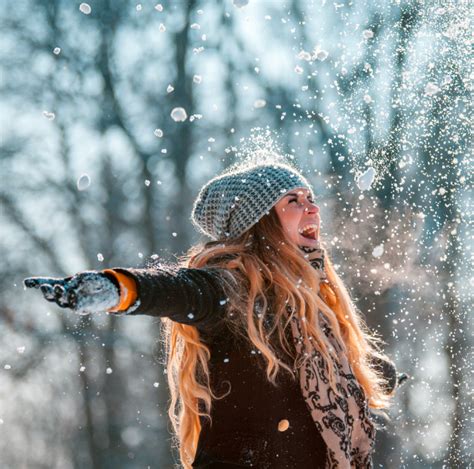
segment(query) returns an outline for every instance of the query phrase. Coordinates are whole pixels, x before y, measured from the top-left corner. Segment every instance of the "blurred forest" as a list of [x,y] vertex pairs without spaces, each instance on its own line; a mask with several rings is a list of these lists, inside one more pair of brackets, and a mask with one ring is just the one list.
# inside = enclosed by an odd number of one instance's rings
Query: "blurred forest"
[[167,415],[168,395],[160,341],[160,319],[145,317],[78,316],[42,301],[41,296],[23,289],[22,278],[33,275],[68,276],[80,271],[121,266],[144,266],[151,259],[175,260],[200,239],[189,222],[192,203],[201,185],[237,158],[243,145],[255,141],[278,146],[298,163],[315,187],[322,212],[324,241],[368,323],[386,341],[386,352],[411,379],[399,390],[384,431],[377,433],[375,468],[468,468],[472,459],[472,310],[472,191],[471,127],[472,43],[469,2],[428,1],[224,0],[138,1],[5,0],[0,3],[0,205],[0,289],[0,468],[170,468],[177,463]]

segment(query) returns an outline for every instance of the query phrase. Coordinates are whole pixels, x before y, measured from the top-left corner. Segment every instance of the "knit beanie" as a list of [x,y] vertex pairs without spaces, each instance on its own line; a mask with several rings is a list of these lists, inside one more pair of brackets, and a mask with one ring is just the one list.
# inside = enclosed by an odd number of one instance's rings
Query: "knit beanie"
[[288,191],[298,188],[308,188],[314,197],[312,188],[306,179],[296,169],[285,163],[263,163],[249,166],[233,168],[214,178],[204,185],[194,203],[191,218],[193,223],[198,230],[215,240],[236,238],[256,224]]

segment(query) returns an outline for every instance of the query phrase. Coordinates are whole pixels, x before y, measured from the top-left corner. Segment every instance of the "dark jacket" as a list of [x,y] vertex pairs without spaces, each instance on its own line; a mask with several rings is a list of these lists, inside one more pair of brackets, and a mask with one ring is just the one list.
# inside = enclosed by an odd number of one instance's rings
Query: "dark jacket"
[[[129,308],[129,315],[143,314],[169,318],[177,322],[196,326],[211,352],[209,367],[211,388],[216,396],[221,396],[230,392],[225,398],[213,400],[211,410],[212,426],[207,418],[201,418],[202,428],[193,467],[213,469],[243,467],[251,467],[265,469],[316,469],[324,467],[326,446],[311,417],[301,393],[298,379],[294,380],[288,372],[280,368],[276,387],[267,380],[265,360],[259,352],[245,341],[230,332],[223,320],[226,310],[227,299],[223,286],[221,271],[212,268],[200,269],[171,269],[167,268],[129,269],[117,268],[113,270],[133,276],[137,284],[139,304],[137,309]],[[289,425],[286,430],[281,431],[285,426],[285,419]]]

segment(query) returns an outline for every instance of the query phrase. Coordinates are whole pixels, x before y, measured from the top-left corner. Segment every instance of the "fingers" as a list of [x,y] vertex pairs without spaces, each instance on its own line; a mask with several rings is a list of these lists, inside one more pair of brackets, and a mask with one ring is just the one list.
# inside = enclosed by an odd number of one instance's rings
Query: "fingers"
[[53,288],[51,285],[45,284],[40,286],[40,289],[43,294],[44,298],[48,301],[55,301],[55,298]]
[[[40,289],[44,297],[47,301],[56,303],[60,307],[76,310],[81,309],[83,312],[88,305],[101,305],[105,296],[115,294],[119,296],[119,288],[105,276],[94,271],[90,272],[86,271],[67,278],[33,277],[27,278],[23,281],[26,288],[33,288]],[[111,288],[118,291],[111,292]]]
[[77,295],[75,291],[73,290],[69,290],[67,293],[67,299],[68,307],[72,309],[73,309],[76,307],[77,303]]
[[63,279],[59,278],[41,277],[28,277],[30,278],[25,278],[23,281],[25,287],[30,288],[39,288],[43,285],[52,285],[60,283],[62,283]]
[[52,285],[46,284],[40,285],[40,289],[43,294],[44,298],[48,301],[57,303],[60,307],[68,307],[68,302],[67,293],[64,287],[58,284]]
[[68,307],[68,301],[67,294],[66,290],[62,285],[56,284],[53,288],[56,303],[61,307]]
[[37,277],[31,277],[24,280],[24,287],[40,289],[45,299],[50,302],[55,302],[59,306],[65,308],[70,307],[70,296],[75,304],[75,294],[71,294],[66,287],[66,280],[59,278]]
[[405,373],[400,373],[399,375],[398,373],[397,382],[398,386],[399,386],[405,382],[405,381],[409,379],[409,376]]

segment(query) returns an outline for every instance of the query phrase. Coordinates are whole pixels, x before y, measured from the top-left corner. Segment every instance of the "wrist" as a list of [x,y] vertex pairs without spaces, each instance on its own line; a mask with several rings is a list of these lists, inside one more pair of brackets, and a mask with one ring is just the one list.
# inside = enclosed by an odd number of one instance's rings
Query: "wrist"
[[119,312],[128,309],[133,304],[134,304],[137,298],[137,289],[135,281],[133,278],[123,273],[115,271],[114,269],[107,269],[101,272],[113,282],[118,289],[119,295],[119,300],[116,305],[108,309],[108,312]]

